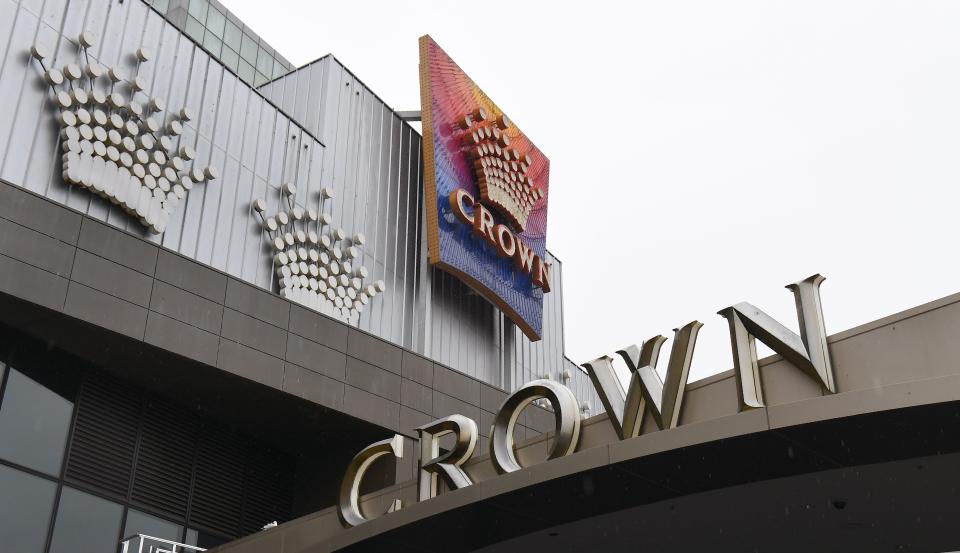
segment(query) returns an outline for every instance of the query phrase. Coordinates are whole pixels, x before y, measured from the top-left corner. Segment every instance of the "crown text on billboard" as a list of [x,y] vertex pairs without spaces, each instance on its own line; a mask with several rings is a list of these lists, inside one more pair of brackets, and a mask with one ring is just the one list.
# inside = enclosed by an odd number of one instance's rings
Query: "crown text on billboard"
[[502,257],[513,259],[516,267],[525,274],[530,276],[534,285],[538,286],[545,292],[550,292],[550,266],[544,260],[504,223],[496,223],[492,212],[465,190],[461,188],[452,192],[449,196],[450,207],[459,221],[472,227],[475,234],[495,248]]

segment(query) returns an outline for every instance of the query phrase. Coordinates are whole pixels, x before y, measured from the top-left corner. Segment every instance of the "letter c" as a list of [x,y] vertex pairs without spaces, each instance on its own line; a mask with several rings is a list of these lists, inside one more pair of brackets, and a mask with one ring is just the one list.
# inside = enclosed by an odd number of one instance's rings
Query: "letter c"
[[[382,456],[391,454],[397,458],[403,458],[403,436],[396,434],[392,438],[372,444],[357,454],[349,464],[341,484],[338,505],[338,515],[343,525],[348,528],[361,524],[369,520],[362,515],[359,504],[359,488],[365,474],[373,463]],[[393,512],[399,510],[401,506],[401,499],[395,499],[387,512]]]
[[467,213],[466,208],[475,206],[475,200],[465,189],[459,188],[450,193],[448,200],[451,208],[458,219],[462,222],[469,225],[473,225],[473,216]]

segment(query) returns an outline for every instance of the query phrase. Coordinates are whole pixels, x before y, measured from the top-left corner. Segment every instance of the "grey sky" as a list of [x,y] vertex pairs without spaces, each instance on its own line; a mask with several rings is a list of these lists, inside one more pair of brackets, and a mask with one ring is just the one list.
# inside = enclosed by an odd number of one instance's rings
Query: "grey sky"
[[796,330],[793,299],[782,286],[819,271],[828,277],[822,288],[827,330],[832,333],[960,290],[956,242],[960,231],[960,1],[700,2],[320,2],[304,0],[221,0],[297,66],[331,51],[394,109],[419,109],[417,37],[428,32],[552,159],[548,247],[564,261],[567,354],[578,363],[698,319],[703,323],[691,380],[731,367],[726,325],[715,311],[748,300]]

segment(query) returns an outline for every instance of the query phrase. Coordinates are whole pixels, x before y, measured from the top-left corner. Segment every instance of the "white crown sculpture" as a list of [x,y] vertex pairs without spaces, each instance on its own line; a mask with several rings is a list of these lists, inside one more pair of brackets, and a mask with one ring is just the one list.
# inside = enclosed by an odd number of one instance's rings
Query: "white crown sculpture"
[[[62,173],[64,181],[87,189],[120,206],[156,234],[163,232],[174,209],[194,185],[217,178],[217,170],[211,165],[202,170],[190,167],[197,152],[188,145],[179,145],[184,123],[195,117],[191,109],[185,107],[168,119],[160,114],[166,109],[164,100],[145,93],[145,81],[138,75],[141,64],[152,58],[148,50],[139,47],[134,54],[137,62],[131,78],[119,67],[106,68],[90,60],[88,50],[96,41],[91,33],[83,32],[78,39],[85,63],[82,68],[78,63],[67,64],[61,69],[46,66],[45,60],[51,56],[46,47],[38,44],[31,49],[31,55],[44,69],[44,78],[53,92],[53,102],[59,110],[58,120],[63,151]],[[126,96],[119,91],[121,87],[127,89]],[[138,102],[138,94],[143,96],[143,103]]]
[[371,284],[364,283],[370,272],[361,264],[361,247],[366,242],[362,233],[348,237],[343,229],[333,227],[331,215],[323,212],[326,200],[332,199],[332,193],[327,187],[321,190],[320,212],[295,205],[296,186],[287,183],[280,188],[281,206],[276,215],[265,216],[266,205],[263,199],[256,199],[252,206],[258,214],[270,239],[273,252],[272,262],[276,268],[280,295],[309,308],[349,321],[360,314],[372,298],[385,290],[385,283],[381,279]]

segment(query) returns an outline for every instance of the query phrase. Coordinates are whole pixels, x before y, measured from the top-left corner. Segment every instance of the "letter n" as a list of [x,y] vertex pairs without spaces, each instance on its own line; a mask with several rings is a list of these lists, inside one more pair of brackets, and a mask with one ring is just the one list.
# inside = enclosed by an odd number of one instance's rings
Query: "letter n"
[[795,366],[823,385],[831,393],[836,393],[836,385],[828,349],[819,291],[820,285],[826,277],[817,274],[788,286],[795,296],[800,332],[799,336],[753,305],[745,302],[722,310],[718,313],[729,321],[734,366],[741,410],[765,407],[755,342],[758,339]]

